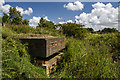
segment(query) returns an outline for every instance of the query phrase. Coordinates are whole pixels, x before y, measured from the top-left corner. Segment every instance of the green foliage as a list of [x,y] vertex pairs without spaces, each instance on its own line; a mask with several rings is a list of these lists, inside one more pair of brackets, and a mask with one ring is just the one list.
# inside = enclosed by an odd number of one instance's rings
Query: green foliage
[[16,17],[15,19],[14,17],[11,23],[14,24],[19,25],[17,24],[22,24],[22,17]]
[[22,24],[22,17],[20,12],[15,9],[17,8],[13,7],[14,8],[10,7],[9,12],[9,17],[12,25],[13,24],[17,24],[15,25]]
[[[52,77],[67,78],[118,78],[120,76],[118,70],[119,66],[118,62],[120,59],[120,40],[120,34],[116,34],[112,33],[114,34],[109,34],[97,35],[93,37],[85,38],[86,39],[79,41],[81,40],[76,40],[72,38],[70,38],[66,39],[66,46],[65,53],[62,58],[57,67],[57,72],[52,75]],[[117,58],[116,60],[114,59],[115,57]],[[113,55],[116,54],[116,56]]]
[[[60,61],[57,66],[57,71],[53,73],[50,77],[55,78],[118,78],[119,74],[118,69],[120,66],[120,65],[117,64],[120,59],[120,34],[118,33],[98,34],[94,34],[87,32],[88,30],[84,28],[83,29],[83,25],[73,23],[69,23],[61,25],[56,25],[56,27],[61,27],[60,30],[56,30],[53,28],[48,27],[50,26],[45,27],[45,25],[43,28],[43,24],[47,25],[49,23],[44,22],[44,20],[42,20],[40,24],[42,26],[40,27],[34,28],[30,27],[27,25],[7,25],[7,23],[5,27],[3,27],[2,34],[2,59],[3,69],[2,74],[3,78],[17,78],[21,79],[32,78],[47,78],[47,77],[43,68],[35,66],[30,62],[30,56],[27,51],[27,44],[22,44],[14,34],[40,34],[44,35],[45,34],[55,36],[66,36],[64,35],[71,36],[66,38],[66,47],[64,51],[63,49],[64,53],[65,53]],[[50,23],[50,24],[54,25],[51,23]],[[92,30],[91,28],[90,31]],[[64,33],[65,35],[62,34]]]
[[42,17],[39,22],[41,24],[42,24],[46,21],[42,18],[44,17]]
[[15,9],[17,8],[13,7],[14,8],[10,7],[9,12],[9,17],[8,15],[4,13],[4,16],[2,18],[2,23],[3,23],[7,24],[5,23],[10,24],[8,23],[17,25],[19,24],[22,24],[22,17],[20,12]]
[[8,15],[4,13],[4,16],[2,18],[2,23],[9,24],[20,25],[21,24],[25,25],[29,25],[29,21],[26,19],[22,20],[22,17],[20,12],[15,9],[17,8],[13,7],[14,8],[10,7],[9,12],[9,17]]
[[115,33],[113,32],[119,32],[115,29],[117,28],[105,28],[100,32],[103,33],[113,33],[111,32]]
[[61,25],[58,24],[57,26],[61,27],[64,34],[66,34],[66,36],[73,36],[73,37],[81,39],[85,37],[87,30],[84,28],[83,27],[84,25],[73,23],[65,23]]
[[118,33],[118,29],[117,31],[116,28],[105,28],[102,30],[97,31],[97,33],[101,34],[108,33]]
[[11,30],[17,34],[44,34],[42,35],[46,34],[44,35],[58,36],[65,36],[61,33],[63,32],[60,32],[54,29],[46,28],[47,27],[43,28],[44,27],[40,28],[39,27],[37,28],[30,27],[27,25],[7,25],[7,23],[5,27],[7,27]]
[[18,34],[23,33],[23,34],[32,33],[36,33],[36,32],[35,28],[31,27],[30,27],[27,25],[6,25],[6,27],[7,27]]
[[35,66],[30,62],[30,56],[27,52],[27,44],[22,44],[14,34],[16,34],[12,32],[9,28],[3,27],[2,34],[2,54],[1,52],[2,56],[2,78],[15,78],[19,79],[34,78],[47,78],[45,71],[43,68]]
[[3,13],[4,15],[2,18],[2,23],[9,23],[9,16],[7,14]]
[[93,33],[94,32],[93,28],[86,28],[89,32]]
[[26,19],[24,19],[22,23],[25,25],[29,25],[29,21]]
[[44,19],[42,18],[44,17],[42,17],[39,22],[37,27],[41,27],[40,28],[42,27],[46,28],[44,27],[48,28],[55,29],[55,26],[53,22],[52,21],[48,21]]
[[43,23],[42,26],[43,27],[52,28],[50,29],[55,29],[54,23],[50,21],[47,21]]

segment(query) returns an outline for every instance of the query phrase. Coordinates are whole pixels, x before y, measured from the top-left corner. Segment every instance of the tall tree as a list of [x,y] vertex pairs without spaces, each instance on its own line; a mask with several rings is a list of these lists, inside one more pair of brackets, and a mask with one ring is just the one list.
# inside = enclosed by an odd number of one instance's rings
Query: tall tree
[[13,18],[13,10],[11,6],[9,10],[9,16],[11,22]]
[[22,24],[22,17],[19,11],[17,11],[15,7],[11,8],[13,7],[10,7],[9,12],[9,19],[10,17],[11,24]]
[[6,13],[2,13],[5,15],[2,17],[2,23],[8,23],[9,21],[9,17]]

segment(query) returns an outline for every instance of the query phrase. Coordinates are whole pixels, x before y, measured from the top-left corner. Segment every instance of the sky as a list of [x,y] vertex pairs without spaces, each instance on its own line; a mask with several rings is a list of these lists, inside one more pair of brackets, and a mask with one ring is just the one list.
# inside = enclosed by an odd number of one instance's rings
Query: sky
[[17,10],[21,12],[21,14],[23,17],[23,19],[28,19],[29,21],[30,26],[34,26],[33,27],[37,26],[38,23],[41,17],[49,21],[49,20],[55,23],[55,24],[59,23],[62,24],[68,22],[72,22],[76,21],[76,23],[80,23],[85,25],[85,27],[93,28],[95,31],[100,30],[104,28],[114,28],[118,29],[118,3],[116,2],[82,2],[78,1],[70,2],[5,2],[4,0],[0,0],[0,14],[2,17],[2,12],[8,13],[10,5],[12,7],[16,7]]

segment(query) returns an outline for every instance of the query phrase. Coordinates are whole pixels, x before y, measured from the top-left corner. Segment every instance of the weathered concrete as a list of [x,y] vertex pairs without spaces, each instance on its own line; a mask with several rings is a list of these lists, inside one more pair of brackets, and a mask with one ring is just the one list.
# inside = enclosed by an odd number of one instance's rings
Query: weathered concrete
[[24,37],[23,35],[21,38],[20,36],[20,41],[21,39],[23,43],[28,43],[29,53],[30,53],[32,57],[42,58],[46,58],[49,57],[55,53],[65,48],[65,41],[64,37],[59,37],[47,36],[43,37],[45,36],[41,36],[33,37],[35,36],[31,37],[32,36],[26,37],[27,36]]
[[63,37],[58,37],[48,36],[44,35],[46,36],[40,35],[20,35],[18,36],[20,40],[24,43],[28,42],[26,43],[28,43],[29,52],[32,57],[36,57],[37,59],[33,62],[36,64],[40,66],[42,66],[46,68],[46,72],[49,77],[50,72],[53,70],[55,71],[56,69],[55,65],[57,64],[58,59],[60,59],[62,57],[63,53],[55,53],[65,48],[65,38]]

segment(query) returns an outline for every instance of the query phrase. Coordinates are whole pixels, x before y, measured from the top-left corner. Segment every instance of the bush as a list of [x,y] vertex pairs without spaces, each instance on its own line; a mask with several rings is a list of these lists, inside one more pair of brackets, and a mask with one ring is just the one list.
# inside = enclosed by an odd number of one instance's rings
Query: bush
[[74,36],[72,37],[82,39],[86,36],[87,30],[87,29],[82,27],[84,26],[84,25],[73,23],[65,23],[61,25],[59,23],[57,26],[61,27],[64,34],[67,34],[65,35],[69,37]]
[[17,37],[12,34],[15,34],[11,31],[10,30],[10,29],[4,27],[3,30],[2,35],[3,33],[2,44],[2,78],[15,78],[19,79],[34,78],[46,78],[47,76],[44,69],[40,67],[34,66],[30,61],[30,56],[27,52],[27,46],[26,44],[22,44],[17,38]]
[[119,74],[118,69],[120,66],[116,63],[118,63],[118,59],[117,61],[114,61],[112,54],[119,54],[120,52],[118,48],[120,47],[120,45],[116,45],[114,44],[119,44],[120,42],[118,34],[103,34],[105,35],[100,35],[93,37],[87,38],[83,40],[76,40],[72,38],[68,39],[67,38],[66,48],[64,52],[65,52],[62,59],[59,63],[57,67],[58,70],[57,73],[54,73],[53,77],[58,76],[56,77],[63,78],[118,78]]

